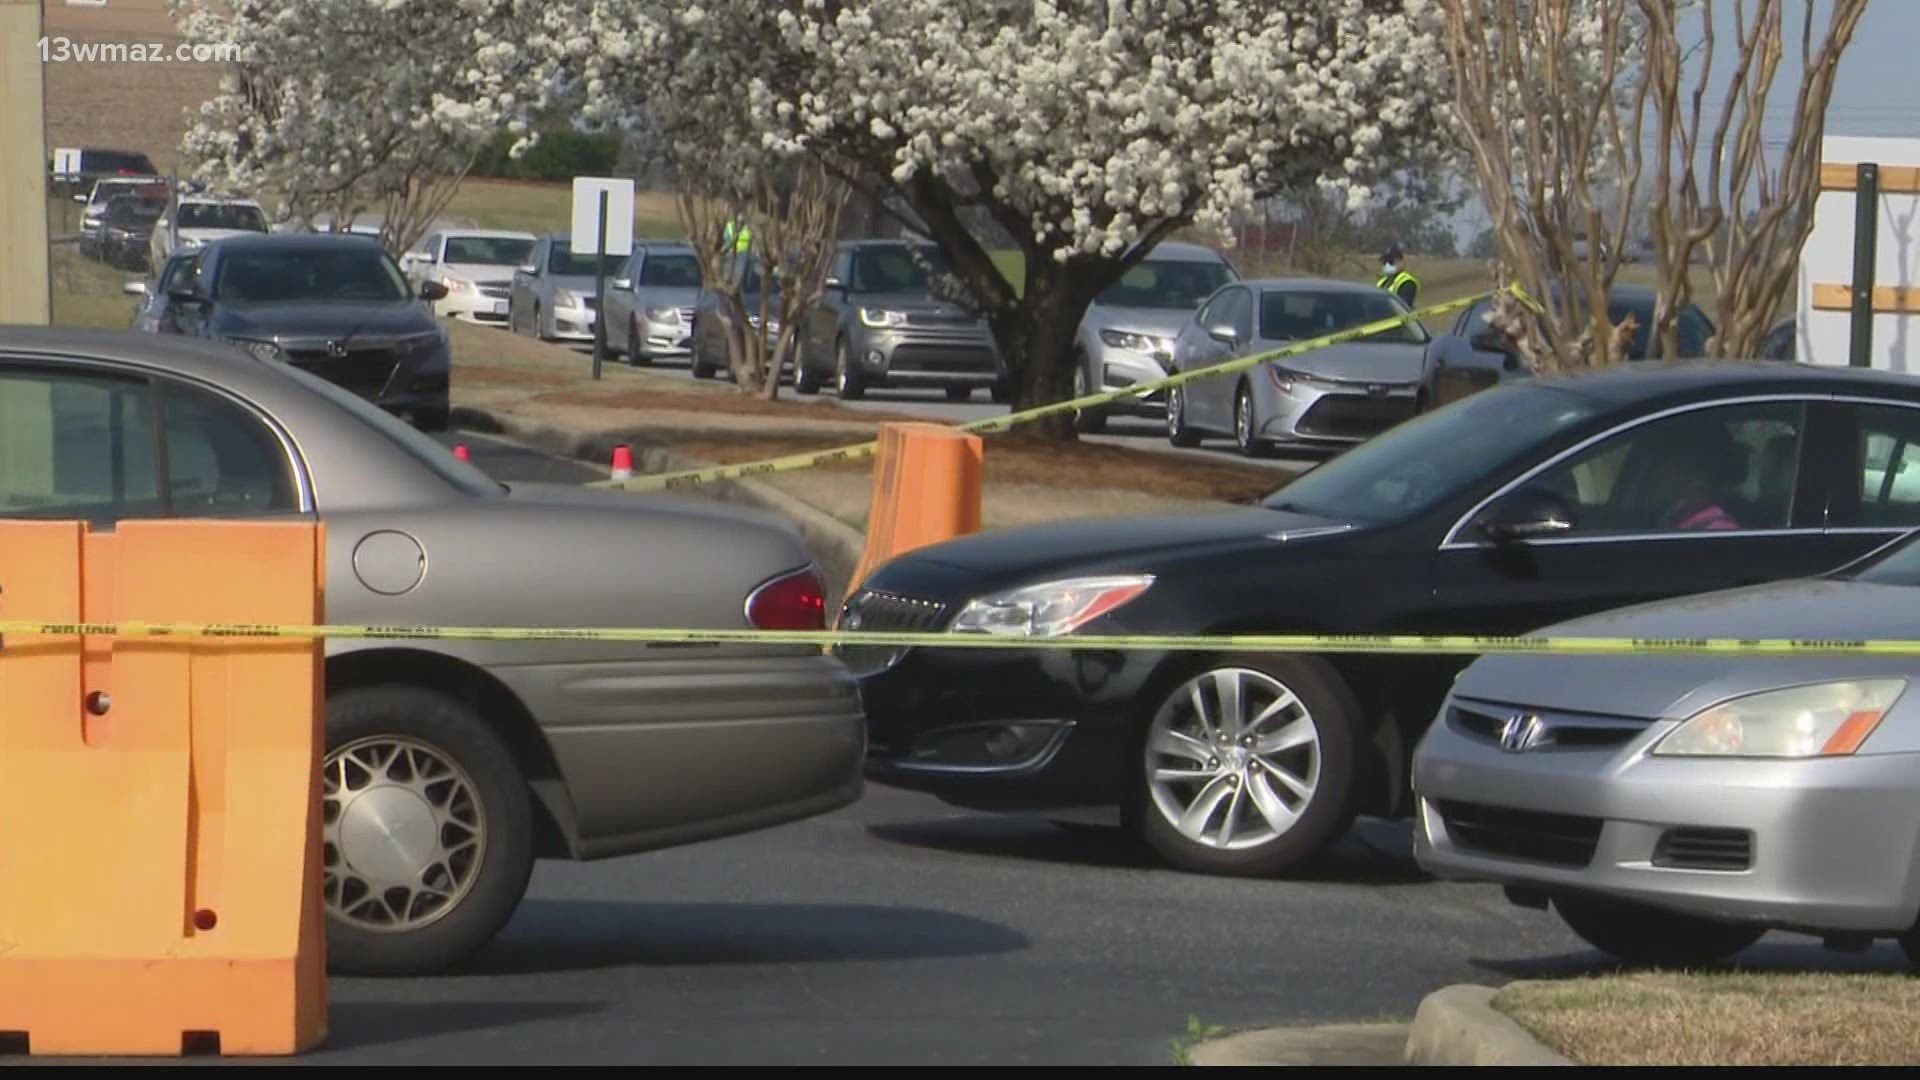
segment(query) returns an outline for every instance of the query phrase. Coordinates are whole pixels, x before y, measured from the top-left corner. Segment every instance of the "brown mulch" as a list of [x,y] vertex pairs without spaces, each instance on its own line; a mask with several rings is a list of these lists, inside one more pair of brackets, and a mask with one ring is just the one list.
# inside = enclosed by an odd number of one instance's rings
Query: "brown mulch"
[[456,380],[461,383],[472,386],[507,386],[548,387],[568,385],[577,380],[567,376],[514,368],[461,365],[457,368]]

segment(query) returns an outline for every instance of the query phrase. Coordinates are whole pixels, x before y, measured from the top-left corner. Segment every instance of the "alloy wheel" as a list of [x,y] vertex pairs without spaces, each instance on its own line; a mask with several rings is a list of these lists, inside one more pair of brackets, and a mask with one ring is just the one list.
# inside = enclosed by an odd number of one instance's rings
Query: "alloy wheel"
[[486,852],[485,817],[475,783],[457,763],[427,743],[399,736],[375,736],[355,741],[327,756],[323,779],[323,893],[328,915],[362,930],[388,933],[415,930],[439,920],[457,907],[472,888]]
[[1241,850],[1267,844],[1291,830],[1313,799],[1319,784],[1322,760],[1319,733],[1311,713],[1299,697],[1268,673],[1236,666],[1208,671],[1185,682],[1167,698],[1149,727],[1145,750],[1148,788],[1155,810],[1189,842],[1221,850]]
[[1242,448],[1251,448],[1254,443],[1253,431],[1254,421],[1252,395],[1243,388],[1237,397],[1235,424],[1237,440]]

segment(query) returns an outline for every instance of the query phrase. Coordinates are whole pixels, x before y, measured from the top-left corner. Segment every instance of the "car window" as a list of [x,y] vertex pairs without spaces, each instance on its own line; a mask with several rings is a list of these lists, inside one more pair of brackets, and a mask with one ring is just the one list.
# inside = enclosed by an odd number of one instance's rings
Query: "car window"
[[1854,459],[1857,469],[1857,507],[1849,513],[1844,511],[1842,524],[1863,527],[1908,527],[1920,525],[1920,410],[1886,406],[1859,406],[1855,412],[1858,419]]
[[218,262],[216,287],[218,300],[238,304],[259,304],[298,301],[358,300],[392,302],[409,301],[413,295],[405,278],[387,254],[376,245],[357,241],[339,246],[277,250],[240,250],[229,253]]
[[0,517],[83,519],[102,526],[129,517],[156,516],[160,510],[156,439],[153,432],[150,390],[145,380],[30,370],[0,370],[0,486]]
[[167,385],[162,392],[162,412],[165,437],[169,498],[174,517],[232,517],[292,511],[299,507],[291,463],[282,444],[259,419],[231,401],[182,386]]
[[[1790,525],[1804,428],[1804,406],[1795,402],[1769,402],[1699,409],[1639,425],[1595,445],[1528,482],[1527,489],[1555,493],[1571,513],[1573,528],[1561,536],[1634,535],[1702,530],[1718,531],[1786,528]],[[1499,511],[1497,504],[1483,513],[1481,520]]]
[[265,233],[268,229],[261,211],[255,207],[241,204],[203,203],[182,203],[177,210],[179,227],[251,231]]
[[1530,381],[1482,391],[1446,407],[1414,417],[1313,468],[1270,495],[1263,504],[1276,509],[1292,509],[1342,521],[1385,524],[1404,521],[1466,491],[1497,470],[1512,467],[1539,452],[1540,446],[1595,417],[1598,408],[1591,399]]
[[1094,304],[1105,306],[1167,310],[1190,310],[1220,287],[1233,279],[1232,270],[1224,263],[1207,261],[1147,259],[1130,268],[1115,282],[1098,294]]
[[1225,292],[1215,296],[1200,309],[1196,316],[1196,324],[1204,330],[1218,323],[1222,315],[1227,312],[1230,298],[1235,292]]
[[700,268],[697,259],[689,254],[655,254],[646,258],[642,264],[639,284],[648,286],[686,288],[699,288],[702,283]]
[[861,249],[853,259],[851,284],[853,292],[866,293],[923,292],[929,290],[931,277],[946,273],[945,261],[937,250],[929,247],[914,249],[902,246]]
[[[441,261],[453,265],[483,265],[518,266],[528,259],[533,247],[533,240],[508,237],[453,236],[446,238],[444,256]],[[589,269],[591,273],[591,262],[588,258]]]
[[[1260,302],[1261,336],[1270,340],[1303,341],[1405,314],[1407,310],[1394,296],[1382,290],[1325,290],[1286,288],[1265,291]],[[1364,339],[1369,342],[1419,344],[1429,340],[1425,330],[1414,320],[1393,329],[1373,334]]]
[[1483,300],[1476,303],[1460,316],[1453,330],[1455,336],[1471,339],[1487,332],[1490,328],[1491,304]]
[[596,265],[604,266],[607,276],[617,276],[620,263],[627,257],[602,253],[599,257],[587,254],[575,254],[571,249],[570,244],[554,242],[550,250],[546,264],[548,271],[559,276],[591,276],[596,274]]
[[1233,294],[1231,317],[1237,339],[1244,344],[1252,339],[1253,321],[1253,305],[1251,295],[1246,289],[1236,289]]
[[1678,342],[1682,358],[1695,358],[1704,356],[1714,332],[1713,326],[1697,308],[1690,306],[1683,310],[1678,321]]

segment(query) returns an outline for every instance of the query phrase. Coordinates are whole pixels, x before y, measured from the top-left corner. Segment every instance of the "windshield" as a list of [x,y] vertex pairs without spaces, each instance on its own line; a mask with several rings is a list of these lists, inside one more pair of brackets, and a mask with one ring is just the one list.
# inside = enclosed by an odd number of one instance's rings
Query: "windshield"
[[1148,259],[1134,266],[1097,296],[1095,304],[1105,306],[1148,309],[1190,310],[1235,276],[1224,263]]
[[446,241],[444,259],[445,264],[512,266],[521,265],[528,257],[535,242],[532,238],[492,237],[450,237]]
[[413,296],[396,264],[376,245],[360,241],[342,241],[343,247],[232,251],[219,261],[214,296],[219,300],[242,305],[304,301],[360,300],[384,302],[410,301]]
[[655,254],[646,256],[642,264],[639,284],[645,286],[689,288],[699,288],[702,283],[701,271],[697,259],[691,255],[663,255]]
[[96,185],[90,200],[92,207],[104,207],[113,197],[130,194],[146,199],[163,199],[167,197],[167,190],[164,183],[116,181],[101,181]]
[[450,450],[395,416],[337,385],[292,365],[281,364],[275,368],[337,406],[464,494],[479,497],[495,497],[505,489],[473,465],[455,458]]
[[912,249],[903,246],[866,249],[856,254],[852,263],[850,289],[859,293],[929,292],[931,276],[946,274],[946,263],[936,248],[927,247]]
[[[568,245],[556,242],[548,261],[548,269],[552,274],[560,276],[593,276],[596,272],[595,256],[589,255],[575,255]],[[599,258],[607,276],[612,277],[617,275],[620,266],[627,257],[602,254]]]
[[[1409,311],[1393,296],[1383,291],[1286,289],[1266,291],[1263,295],[1260,312],[1260,336],[1269,340],[1292,341],[1312,339],[1370,323],[1404,315]],[[1431,339],[1417,320],[1410,320],[1395,328],[1363,338],[1367,342],[1401,344],[1422,344]]]
[[183,228],[194,228],[240,230],[264,233],[268,231],[262,212],[257,207],[235,204],[182,203],[179,208],[178,225]]
[[1596,407],[1586,399],[1558,389],[1527,383],[1482,391],[1442,409],[1415,417],[1312,469],[1269,496],[1263,505],[1361,524],[1388,524],[1406,520],[1452,497],[1541,443],[1595,416]]

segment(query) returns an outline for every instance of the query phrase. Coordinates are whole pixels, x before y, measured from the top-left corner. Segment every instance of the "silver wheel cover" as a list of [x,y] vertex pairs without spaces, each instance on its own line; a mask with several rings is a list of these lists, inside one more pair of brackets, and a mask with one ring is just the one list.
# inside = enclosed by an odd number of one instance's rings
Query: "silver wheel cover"
[[1245,668],[1220,668],[1203,673],[1181,685],[1166,699],[1150,725],[1144,752],[1148,790],[1156,812],[1183,837],[1197,845],[1224,850],[1243,850],[1269,843],[1291,830],[1316,794],[1322,759],[1316,724],[1305,704],[1281,682],[1264,672]]
[[416,930],[437,921],[456,908],[471,890],[485,856],[484,810],[470,776],[449,758],[424,742],[400,736],[376,736],[353,742],[327,756],[323,776],[323,895],[328,916],[366,931],[388,933]]

